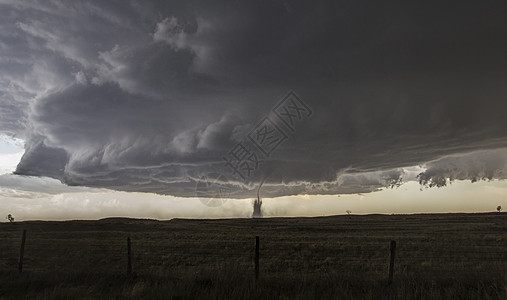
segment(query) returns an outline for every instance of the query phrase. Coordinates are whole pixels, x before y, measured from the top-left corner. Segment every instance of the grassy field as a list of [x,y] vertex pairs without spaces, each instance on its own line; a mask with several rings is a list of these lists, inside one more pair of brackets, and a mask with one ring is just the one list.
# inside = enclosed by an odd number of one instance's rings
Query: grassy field
[[[40,221],[0,223],[0,299],[37,298],[41,299],[146,298],[190,299],[470,299],[505,299],[507,272],[507,214],[478,214],[360,215],[311,218],[236,219],[216,220],[180,220],[160,221],[115,218],[96,221],[44,222]],[[395,240],[397,244],[393,285],[387,285],[390,240]],[[255,235],[260,236],[260,278],[255,282],[253,261]],[[24,259],[23,273],[18,272],[19,252],[23,228],[27,231]],[[132,262],[133,274],[127,275],[127,236],[132,240]]]

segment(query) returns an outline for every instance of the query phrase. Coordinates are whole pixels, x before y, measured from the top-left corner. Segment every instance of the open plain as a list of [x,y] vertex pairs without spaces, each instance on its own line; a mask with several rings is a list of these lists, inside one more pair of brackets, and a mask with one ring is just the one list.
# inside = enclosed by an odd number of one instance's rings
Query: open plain
[[[475,214],[354,215],[307,218],[224,219],[214,220],[175,219],[167,221],[115,218],[92,221],[31,221],[0,224],[0,299],[38,298],[81,298],[253,299],[502,299],[506,297],[507,245],[507,215],[502,213],[482,213]],[[259,236],[259,279],[255,279],[254,264],[255,236]],[[392,284],[388,283],[391,241],[396,241]],[[22,270],[19,272],[20,249],[23,229],[26,233]],[[131,273],[127,274],[128,264],[127,237],[131,240]]]

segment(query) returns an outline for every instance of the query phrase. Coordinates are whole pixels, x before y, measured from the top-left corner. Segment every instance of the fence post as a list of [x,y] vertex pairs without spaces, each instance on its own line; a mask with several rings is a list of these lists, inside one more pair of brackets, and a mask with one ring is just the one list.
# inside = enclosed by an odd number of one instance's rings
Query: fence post
[[259,277],[259,236],[256,236],[255,239],[255,254],[254,258],[255,266],[255,281],[256,279],[256,282]]
[[23,264],[24,251],[26,236],[26,230],[23,230],[21,245],[20,250],[19,262],[18,266],[18,270],[21,274],[22,270]]
[[395,257],[396,245],[396,241],[391,241],[390,244],[390,256],[389,273],[388,285],[392,284],[393,280],[394,268]]
[[129,276],[132,272],[132,268],[131,251],[131,242],[130,235],[127,239],[127,259],[128,257],[127,266],[127,273]]

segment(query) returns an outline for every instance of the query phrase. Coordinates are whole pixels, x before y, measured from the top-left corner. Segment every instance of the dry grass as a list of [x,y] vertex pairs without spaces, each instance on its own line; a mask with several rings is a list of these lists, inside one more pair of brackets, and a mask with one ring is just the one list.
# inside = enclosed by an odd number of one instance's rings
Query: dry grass
[[[118,219],[106,219],[97,221],[43,222],[0,223],[0,281],[0,299],[36,298],[45,299],[108,298],[231,299],[333,299],[502,299],[506,297],[505,285],[507,261],[507,215],[495,213],[491,214],[391,215],[344,216],[313,218],[242,219],[220,220],[177,220],[165,221]],[[261,279],[254,284],[252,260],[255,234],[261,237]],[[395,279],[393,286],[386,285],[390,240],[397,240]],[[24,269],[22,275],[17,273],[17,262],[22,229],[27,229]],[[133,265],[134,275],[126,276],[126,236],[132,238]]]

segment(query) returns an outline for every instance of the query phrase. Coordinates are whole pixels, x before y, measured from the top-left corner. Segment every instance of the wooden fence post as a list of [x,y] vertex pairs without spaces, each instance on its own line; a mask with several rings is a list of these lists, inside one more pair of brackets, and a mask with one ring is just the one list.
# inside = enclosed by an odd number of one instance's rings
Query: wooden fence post
[[19,262],[18,266],[18,270],[21,274],[22,271],[23,263],[24,254],[24,250],[26,237],[26,230],[23,230],[21,245],[20,250]]
[[127,239],[127,259],[128,257],[127,266],[127,273],[129,276],[132,272],[132,268],[131,251],[131,242],[130,235]]
[[392,284],[393,280],[394,270],[395,254],[396,248],[396,241],[391,241],[390,244],[390,256],[389,273],[388,285]]
[[256,236],[255,239],[255,254],[254,258],[255,266],[255,281],[256,279],[256,282],[259,277],[259,236]]

